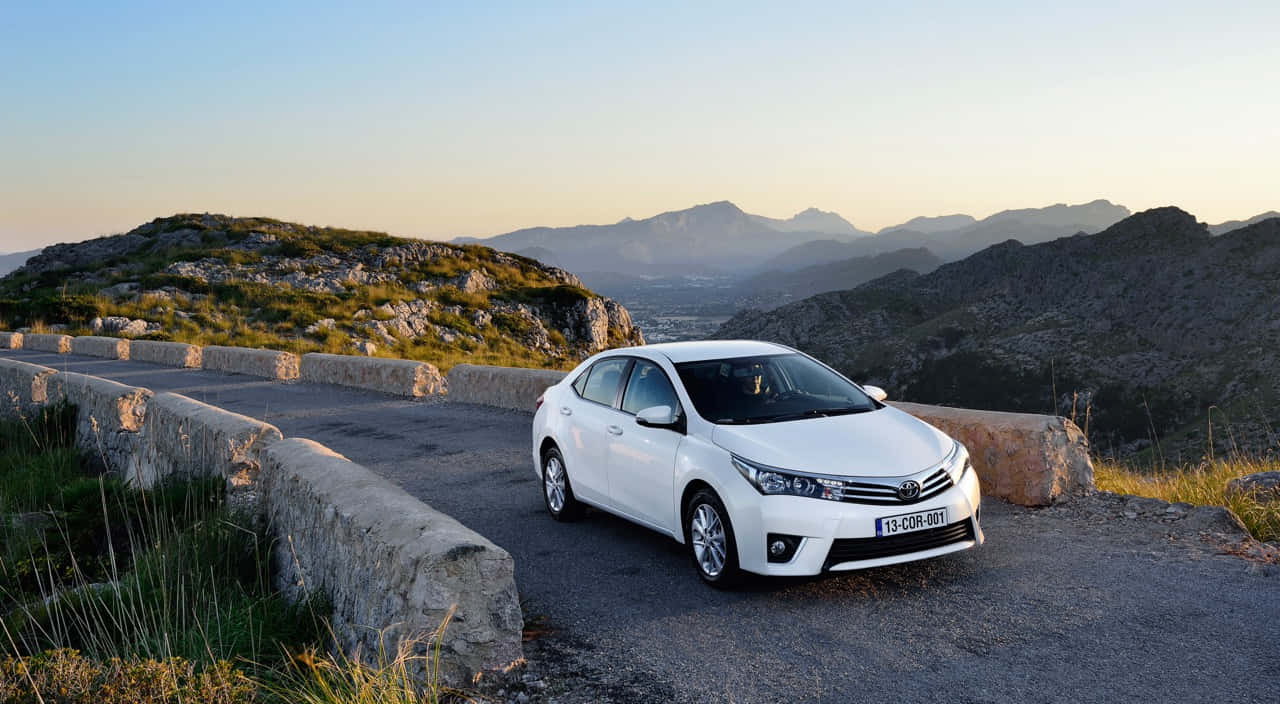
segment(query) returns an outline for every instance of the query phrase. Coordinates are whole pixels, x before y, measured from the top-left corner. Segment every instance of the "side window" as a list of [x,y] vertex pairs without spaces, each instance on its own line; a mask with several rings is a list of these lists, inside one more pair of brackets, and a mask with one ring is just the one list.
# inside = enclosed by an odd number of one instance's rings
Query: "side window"
[[571,384],[580,397],[584,392],[589,374],[591,370],[589,369],[579,375],[579,377]]
[[589,374],[584,388],[581,394],[585,399],[608,406],[612,406],[623,375],[630,360],[629,358],[614,358],[600,361],[593,366]]
[[641,360],[637,360],[629,379],[623,399],[622,410],[628,413],[635,414],[642,410],[656,406],[667,406],[678,413],[681,407],[675,391],[666,375],[657,365]]

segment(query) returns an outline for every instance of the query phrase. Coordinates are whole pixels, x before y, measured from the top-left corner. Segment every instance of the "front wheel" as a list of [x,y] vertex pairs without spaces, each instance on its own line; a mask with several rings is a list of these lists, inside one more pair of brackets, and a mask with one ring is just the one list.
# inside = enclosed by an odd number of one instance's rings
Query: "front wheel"
[[585,511],[585,506],[577,500],[574,496],[562,455],[557,448],[551,447],[544,453],[542,462],[543,474],[543,492],[544,502],[551,517],[558,521],[571,521],[580,518]]
[[692,560],[701,578],[710,585],[719,588],[727,588],[738,583],[741,576],[737,554],[736,542],[728,513],[718,496],[709,489],[702,489],[692,497],[685,512],[684,523],[685,536]]

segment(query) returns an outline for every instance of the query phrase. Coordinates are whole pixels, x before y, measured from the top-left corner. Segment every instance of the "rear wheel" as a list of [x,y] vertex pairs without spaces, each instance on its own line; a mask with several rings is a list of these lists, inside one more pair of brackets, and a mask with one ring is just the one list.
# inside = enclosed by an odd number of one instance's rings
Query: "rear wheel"
[[718,588],[726,588],[737,584],[741,577],[737,555],[736,542],[728,513],[718,496],[709,489],[701,489],[692,497],[685,511],[684,524],[686,543],[689,547],[692,560],[701,578],[707,583]]
[[557,448],[551,447],[543,455],[542,465],[544,502],[551,517],[558,521],[571,521],[580,518],[586,509],[574,496],[562,455]]

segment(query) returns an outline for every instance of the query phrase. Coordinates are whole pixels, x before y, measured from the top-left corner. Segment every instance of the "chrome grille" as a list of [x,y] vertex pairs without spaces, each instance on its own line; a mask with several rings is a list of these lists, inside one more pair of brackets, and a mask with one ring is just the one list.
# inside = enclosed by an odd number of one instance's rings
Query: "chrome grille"
[[844,486],[830,486],[831,483],[823,482],[831,491],[831,498],[850,503],[877,505],[904,505],[916,503],[934,497],[952,487],[953,483],[943,466],[919,481],[921,489],[917,497],[907,500],[900,499],[897,492],[900,480],[890,483],[863,478],[839,482]]

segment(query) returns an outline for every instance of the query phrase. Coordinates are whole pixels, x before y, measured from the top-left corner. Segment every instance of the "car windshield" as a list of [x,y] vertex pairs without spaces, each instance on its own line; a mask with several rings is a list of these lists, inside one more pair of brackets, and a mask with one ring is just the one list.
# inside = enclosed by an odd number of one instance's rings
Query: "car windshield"
[[676,369],[699,415],[716,424],[742,424],[775,422],[864,412],[876,410],[880,405],[847,380],[803,354],[785,354],[678,363]]

